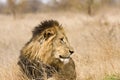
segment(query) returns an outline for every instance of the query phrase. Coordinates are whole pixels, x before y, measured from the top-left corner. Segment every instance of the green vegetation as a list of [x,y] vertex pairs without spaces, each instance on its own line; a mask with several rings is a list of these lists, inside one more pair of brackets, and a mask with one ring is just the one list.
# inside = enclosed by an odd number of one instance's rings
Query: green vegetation
[[108,75],[110,76],[106,76],[103,80],[120,80],[120,76],[112,75]]

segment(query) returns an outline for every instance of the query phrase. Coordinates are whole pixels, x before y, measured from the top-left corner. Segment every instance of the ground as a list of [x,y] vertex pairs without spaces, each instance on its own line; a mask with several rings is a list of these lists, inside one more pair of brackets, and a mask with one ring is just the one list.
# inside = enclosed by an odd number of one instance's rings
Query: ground
[[14,75],[13,69],[15,70],[14,66],[16,65],[21,48],[22,48],[27,41],[31,38],[32,34],[32,29],[36,26],[42,21],[44,20],[53,19],[57,20],[62,24],[65,29],[67,35],[71,45],[75,49],[75,53],[72,56],[73,60],[75,61],[77,74],[77,80],[103,80],[106,76],[110,76],[114,75],[119,77],[120,73],[120,46],[120,11],[116,9],[116,10],[103,11],[93,16],[89,16],[89,15],[76,12],[64,12],[48,13],[44,13],[28,14],[17,16],[16,20],[15,18],[14,20],[12,16],[6,15],[0,15],[0,80],[6,80],[7,77],[11,80],[13,79]]

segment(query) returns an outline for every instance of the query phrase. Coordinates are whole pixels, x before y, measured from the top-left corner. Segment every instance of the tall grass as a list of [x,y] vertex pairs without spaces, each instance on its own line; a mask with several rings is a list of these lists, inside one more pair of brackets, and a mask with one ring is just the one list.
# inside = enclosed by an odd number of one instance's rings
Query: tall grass
[[0,15],[0,38],[1,36],[0,43],[0,80],[17,80],[17,77],[21,75],[21,72],[19,72],[19,68],[17,65],[18,58],[20,50],[24,45],[30,38],[32,34],[31,33],[32,29],[37,25],[43,20],[50,19],[55,19],[59,21],[64,27],[66,31],[69,40],[71,44],[71,46],[73,46],[75,50],[75,54],[72,55],[74,61],[75,61],[77,76],[77,80],[103,80],[107,76],[116,75],[120,75],[120,49],[119,51],[120,45],[120,18],[119,20],[120,15],[120,11],[118,10],[112,10],[105,12],[106,11],[101,12],[97,15],[91,17],[83,14],[77,13],[69,13],[71,12],[63,13],[62,12],[56,13],[51,13],[31,14],[27,14],[22,18],[16,18],[16,20],[13,19],[12,16]]

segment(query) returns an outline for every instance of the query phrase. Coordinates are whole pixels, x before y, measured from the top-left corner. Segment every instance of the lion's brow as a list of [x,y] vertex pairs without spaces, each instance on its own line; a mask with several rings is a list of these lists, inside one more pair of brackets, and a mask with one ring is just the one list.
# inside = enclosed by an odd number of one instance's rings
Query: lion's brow
[[55,26],[59,27],[60,26],[58,22],[59,21],[53,20],[48,20],[41,22],[41,24],[34,28],[35,29],[31,32],[33,32],[33,36],[35,36],[42,33],[43,31],[47,29]]

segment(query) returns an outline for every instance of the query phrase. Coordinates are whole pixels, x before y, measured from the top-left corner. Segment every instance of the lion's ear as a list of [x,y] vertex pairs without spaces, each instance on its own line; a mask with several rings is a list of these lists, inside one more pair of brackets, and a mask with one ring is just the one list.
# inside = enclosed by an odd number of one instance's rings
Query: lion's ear
[[55,31],[53,29],[49,29],[45,31],[44,35],[44,39],[47,40],[50,38],[51,40],[55,35]]

